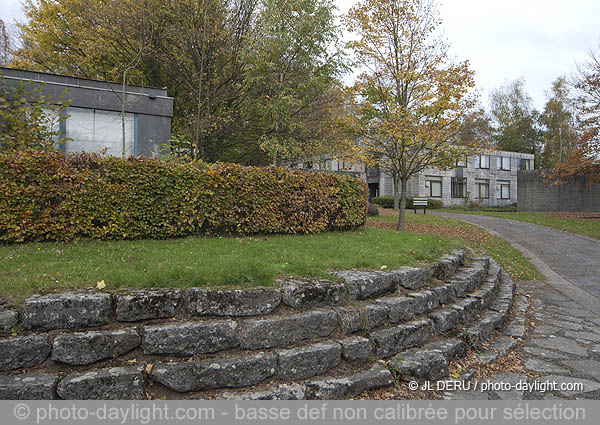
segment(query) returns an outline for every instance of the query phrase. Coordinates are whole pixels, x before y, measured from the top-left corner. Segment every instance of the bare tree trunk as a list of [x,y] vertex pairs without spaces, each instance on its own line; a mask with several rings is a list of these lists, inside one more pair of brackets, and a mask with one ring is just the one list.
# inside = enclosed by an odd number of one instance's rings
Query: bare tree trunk
[[126,138],[125,129],[125,108],[126,100],[125,96],[126,96],[125,92],[126,88],[126,79],[127,67],[123,72],[122,88],[121,99],[121,113],[122,147],[122,158],[126,158],[126,145],[125,136]]
[[406,209],[407,187],[407,179],[402,177],[401,182],[401,188],[400,207],[398,216],[397,231],[404,231],[405,217]]
[[192,159],[197,159],[199,154],[200,158],[204,158],[204,143],[201,144],[201,138],[200,134],[201,130],[201,121],[202,97],[203,77],[205,57],[205,45],[207,21],[207,9],[206,2],[204,2],[203,19],[202,39],[200,59],[199,82],[198,88],[197,109],[195,148],[194,152],[192,154]]
[[394,205],[393,207],[394,211],[398,211],[399,207],[400,196],[399,187],[399,178],[396,174],[392,176],[393,182],[394,201]]

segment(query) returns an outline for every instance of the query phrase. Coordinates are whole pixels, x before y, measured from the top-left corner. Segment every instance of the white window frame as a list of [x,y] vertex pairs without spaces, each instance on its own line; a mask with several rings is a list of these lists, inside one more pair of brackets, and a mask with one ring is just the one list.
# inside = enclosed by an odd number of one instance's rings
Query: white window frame
[[[477,199],[489,199],[490,191],[489,184],[489,180],[485,179],[487,180],[477,180],[475,181],[475,185],[477,189]],[[481,188],[482,186],[486,187],[486,196],[482,197],[481,194]]]
[[[489,169],[490,167],[490,157],[489,155],[481,154],[478,158],[478,167],[476,168],[483,169]],[[482,162],[482,161],[485,157],[485,161],[483,161],[484,162],[488,165],[486,166],[482,166]]]
[[[429,190],[429,194],[428,196],[432,198],[442,198],[443,196],[443,179],[440,177],[427,177],[426,180],[426,186]],[[439,196],[433,194],[433,185],[438,186],[439,183]]]
[[[496,199],[501,200],[509,200],[511,195],[510,190],[510,181],[498,180],[496,183]],[[505,190],[507,190],[506,197],[505,194]]]
[[[511,170],[511,159],[510,157],[498,156],[497,159],[497,168],[498,170],[509,171]],[[508,168],[504,167],[506,163],[508,164]]]

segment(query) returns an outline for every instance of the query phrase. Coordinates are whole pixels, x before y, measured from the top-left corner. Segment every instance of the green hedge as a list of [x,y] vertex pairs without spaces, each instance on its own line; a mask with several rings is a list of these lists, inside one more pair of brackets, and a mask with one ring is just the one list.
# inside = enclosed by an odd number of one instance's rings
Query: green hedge
[[[384,197],[376,197],[372,198],[371,202],[383,208],[393,208],[394,204],[394,196],[386,196]],[[440,209],[444,207],[442,201],[432,199],[428,198],[428,209]],[[407,197],[406,208],[411,210],[413,207],[413,197]]]
[[87,154],[70,155],[27,151],[0,155],[0,241],[9,242],[38,241],[64,241],[79,238],[113,239],[168,238],[199,234],[215,235],[230,234],[312,233],[321,231],[353,229],[364,225],[366,218],[368,190],[365,184],[354,178],[338,175],[306,172],[274,167],[262,168],[219,163],[212,165],[136,158],[124,159]]

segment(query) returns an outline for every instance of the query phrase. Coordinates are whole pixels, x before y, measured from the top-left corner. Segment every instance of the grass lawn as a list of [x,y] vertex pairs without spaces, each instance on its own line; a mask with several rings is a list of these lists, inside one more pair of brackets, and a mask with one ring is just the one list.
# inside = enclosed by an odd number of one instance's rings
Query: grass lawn
[[[542,225],[598,239],[600,239],[600,218],[584,218],[586,214],[579,214],[539,212],[504,212],[482,211],[467,211],[452,209],[444,209],[439,211],[454,213],[461,213],[485,215],[526,222]],[[598,217],[598,213],[593,216]]]
[[235,238],[217,238],[195,237],[171,240],[105,241],[87,240],[69,243],[32,243],[20,245],[0,246],[0,298],[5,298],[17,303],[37,292],[49,292],[74,288],[96,287],[97,282],[104,281],[107,291],[128,288],[213,286],[242,287],[271,285],[277,277],[286,275],[331,277],[326,272],[336,269],[363,268],[379,269],[383,265],[390,269],[405,265],[415,265],[422,261],[434,261],[447,252],[465,244],[459,240],[431,235],[420,235],[392,232],[380,229],[367,228],[349,232],[335,232],[312,235]]
[[[418,214],[407,211],[406,218],[406,230],[410,232],[426,234],[440,235],[452,238],[466,245],[478,250],[482,250],[487,252],[510,273],[514,280],[521,281],[545,280],[543,276],[534,268],[522,254],[503,239],[491,235],[484,230],[476,226],[460,221],[424,213],[420,210]],[[367,226],[382,229],[395,229],[398,214],[391,210],[379,209],[381,216],[370,217]]]

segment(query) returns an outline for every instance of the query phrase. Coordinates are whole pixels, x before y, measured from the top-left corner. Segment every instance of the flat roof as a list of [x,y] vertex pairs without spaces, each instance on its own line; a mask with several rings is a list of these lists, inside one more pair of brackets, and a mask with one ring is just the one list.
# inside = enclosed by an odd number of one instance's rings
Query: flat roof
[[[58,74],[39,71],[32,71],[21,69],[4,67],[0,67],[0,71],[5,77],[10,78],[27,80],[37,82],[50,83],[74,87],[101,89],[107,89],[117,91],[121,91],[122,87],[122,83],[79,77],[75,77]],[[126,91],[129,93],[141,94],[156,97],[168,97],[166,88],[160,88],[145,86],[126,84]]]

